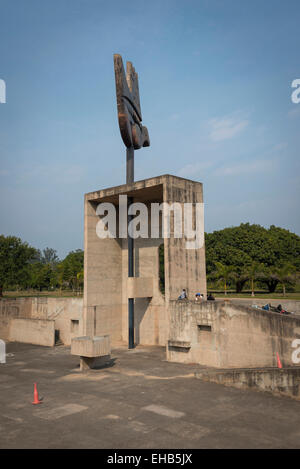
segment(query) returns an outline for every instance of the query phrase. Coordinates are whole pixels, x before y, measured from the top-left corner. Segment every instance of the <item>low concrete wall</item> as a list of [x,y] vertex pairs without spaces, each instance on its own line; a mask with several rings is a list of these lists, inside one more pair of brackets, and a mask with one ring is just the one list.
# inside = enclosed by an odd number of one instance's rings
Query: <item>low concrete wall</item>
[[198,303],[194,301],[183,300],[170,302],[170,337],[167,348],[167,360],[188,363],[198,363],[203,365],[221,368],[269,367],[276,366],[276,355],[277,351],[284,366],[293,366],[292,354],[295,350],[292,346],[294,339],[300,338],[300,318],[292,315],[287,316],[229,302],[219,301]]
[[83,333],[82,322],[83,298],[58,298],[36,297],[30,298],[4,298],[0,299],[0,338],[6,341],[10,340],[10,328],[12,319],[37,319],[54,321],[54,327],[60,339],[64,345],[70,345],[73,337],[81,336]]
[[47,346],[54,346],[55,342],[55,322],[50,320],[32,319],[11,319],[10,324],[9,341],[13,341],[33,344]]
[[199,372],[195,373],[195,377],[204,381],[214,382],[220,384],[236,387],[240,389],[251,389],[269,392],[276,395],[283,395],[291,397],[300,401],[300,367],[294,367],[292,368],[278,369],[274,368],[256,369],[213,370],[202,370]]
[[257,305],[258,306],[262,306],[268,303],[271,303],[271,305],[276,307],[277,305],[281,304],[284,309],[290,312],[293,312],[300,315],[300,300],[280,299],[262,299],[254,297],[252,298],[232,298],[228,299],[226,298],[222,298],[223,301],[229,301],[235,304],[239,304],[247,306]]

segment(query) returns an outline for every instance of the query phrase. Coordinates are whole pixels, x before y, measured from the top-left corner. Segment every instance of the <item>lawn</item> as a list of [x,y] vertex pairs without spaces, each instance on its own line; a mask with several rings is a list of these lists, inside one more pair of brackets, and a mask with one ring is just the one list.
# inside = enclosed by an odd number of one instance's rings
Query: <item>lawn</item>
[[4,291],[3,294],[4,299],[5,297],[9,297],[13,298],[20,297],[81,297],[83,296],[83,292],[75,292],[71,290],[61,290],[47,291],[25,290],[22,290],[18,291]]
[[253,298],[270,300],[270,299],[293,300],[300,300],[300,292],[286,293],[285,297],[281,292],[276,293],[262,292],[261,291],[256,293],[254,297],[251,296],[251,292],[250,291],[246,291],[241,293],[237,293],[234,291],[228,291],[226,296],[224,295],[224,291],[214,291],[213,294],[216,298],[245,298],[249,299]]

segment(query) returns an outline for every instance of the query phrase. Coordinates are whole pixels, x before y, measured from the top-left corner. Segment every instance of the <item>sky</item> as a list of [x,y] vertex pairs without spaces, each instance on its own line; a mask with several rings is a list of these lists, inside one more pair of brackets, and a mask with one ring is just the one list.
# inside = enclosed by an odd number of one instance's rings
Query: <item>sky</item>
[[246,222],[257,223],[267,227],[273,224],[300,234],[299,198],[300,185],[299,143],[300,105],[291,101],[292,81],[300,78],[299,44],[300,40],[299,16],[300,4],[299,0],[223,0],[132,0],[128,2],[116,0],[0,0],[0,78],[6,82],[6,103],[0,103],[0,234],[17,236],[40,249],[51,246],[62,258],[71,250],[83,248],[83,193],[125,183],[125,148],[120,136],[117,117],[113,61],[113,53],[121,53],[124,63],[130,59],[138,72],[143,123],[148,129],[152,146],[135,151],[135,176],[137,180],[168,173],[202,182],[204,186],[205,230],[209,232]]

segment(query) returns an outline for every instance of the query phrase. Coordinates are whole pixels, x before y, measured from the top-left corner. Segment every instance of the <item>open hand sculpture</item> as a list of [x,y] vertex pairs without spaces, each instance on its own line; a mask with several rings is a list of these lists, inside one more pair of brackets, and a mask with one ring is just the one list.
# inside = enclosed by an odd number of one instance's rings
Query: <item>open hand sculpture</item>
[[150,141],[147,128],[141,124],[142,118],[140,104],[138,80],[138,76],[131,62],[127,62],[126,67],[126,76],[121,55],[115,53],[114,58],[114,65],[116,86],[117,104],[119,125],[122,138],[125,145],[128,148],[140,149],[142,147],[150,146]]

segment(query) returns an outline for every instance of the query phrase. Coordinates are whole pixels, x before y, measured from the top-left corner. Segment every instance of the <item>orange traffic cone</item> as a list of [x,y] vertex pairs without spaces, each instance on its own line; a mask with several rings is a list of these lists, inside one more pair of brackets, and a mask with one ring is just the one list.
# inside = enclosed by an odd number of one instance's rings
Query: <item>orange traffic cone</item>
[[282,365],[280,360],[278,352],[276,353],[277,357],[277,364],[278,368],[282,369]]
[[34,405],[40,404],[43,402],[39,400],[37,388],[37,384],[35,382],[34,385],[34,401],[31,403]]

